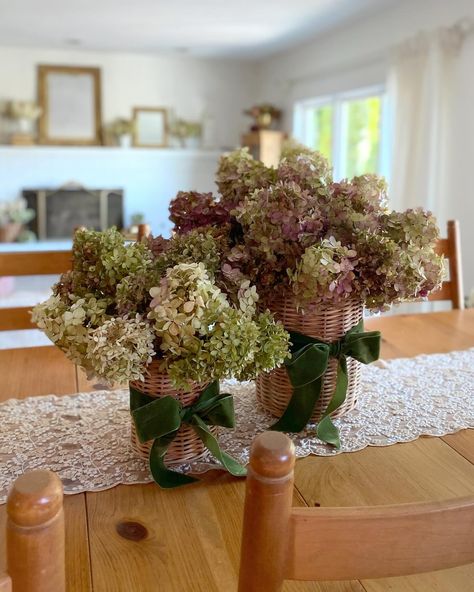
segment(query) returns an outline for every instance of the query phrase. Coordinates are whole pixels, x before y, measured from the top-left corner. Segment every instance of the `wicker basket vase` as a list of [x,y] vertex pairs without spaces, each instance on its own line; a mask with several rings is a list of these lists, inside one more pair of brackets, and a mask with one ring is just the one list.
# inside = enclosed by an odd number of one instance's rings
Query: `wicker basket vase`
[[[348,331],[359,323],[363,315],[363,305],[359,302],[349,300],[339,307],[321,306],[314,311],[303,314],[297,311],[294,299],[290,296],[275,300],[270,307],[276,318],[281,321],[287,330],[301,333],[329,343],[337,340],[344,336]],[[281,367],[268,373],[261,374],[257,379],[256,395],[258,400],[265,410],[277,417],[281,417],[288,404],[293,392],[285,367]],[[335,391],[338,363],[336,359],[330,358],[327,370],[322,381],[321,394],[311,417],[311,422],[317,422],[327,407]],[[360,389],[360,363],[353,358],[347,357],[348,383],[346,400],[331,417],[340,417],[352,409],[356,404]]]
[[[185,407],[190,405],[197,401],[201,393],[209,383],[200,384],[194,383],[190,391],[178,391],[173,385],[167,374],[160,371],[158,361],[154,359],[147,369],[148,373],[143,381],[130,382],[130,386],[151,397],[159,397],[171,396],[176,399]],[[183,424],[179,429],[177,435],[169,447],[166,456],[166,464],[177,464],[197,459],[203,455],[206,450],[203,443],[191,426]],[[152,441],[141,443],[137,436],[133,419],[131,425],[131,440],[132,448],[139,456],[148,459]],[[217,426],[208,426],[213,435],[217,435]]]

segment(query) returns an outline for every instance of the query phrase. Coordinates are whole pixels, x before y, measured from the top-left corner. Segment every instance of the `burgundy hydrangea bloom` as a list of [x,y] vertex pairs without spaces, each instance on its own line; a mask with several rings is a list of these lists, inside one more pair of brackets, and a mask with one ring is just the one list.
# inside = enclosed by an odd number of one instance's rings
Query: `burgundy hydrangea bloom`
[[179,233],[185,233],[197,228],[219,225],[229,223],[230,219],[229,212],[219,202],[214,199],[212,193],[201,193],[193,191],[189,192],[179,192],[174,200],[172,200],[169,208],[170,214],[170,219],[175,225],[174,230]]
[[339,305],[345,298],[357,299],[369,309],[385,309],[391,304],[424,297],[439,285],[442,277],[442,262],[434,250],[438,230],[433,215],[420,209],[394,213],[388,208],[386,183],[381,177],[369,174],[333,183],[331,167],[323,155],[291,142],[283,151],[278,168],[267,167],[252,157],[245,148],[221,157],[216,179],[220,197],[192,192],[179,194],[170,207],[171,217],[177,233],[187,233],[194,228],[198,233],[210,232],[219,242],[219,257],[212,257],[213,266],[219,264],[215,276],[230,291],[246,278],[255,284],[260,295],[260,302],[266,304],[284,292],[293,293],[300,308],[323,304]]
[[166,239],[161,235],[154,237],[151,235],[147,237],[147,245],[150,250],[153,254],[155,258],[161,255],[167,250],[170,243],[170,239]]

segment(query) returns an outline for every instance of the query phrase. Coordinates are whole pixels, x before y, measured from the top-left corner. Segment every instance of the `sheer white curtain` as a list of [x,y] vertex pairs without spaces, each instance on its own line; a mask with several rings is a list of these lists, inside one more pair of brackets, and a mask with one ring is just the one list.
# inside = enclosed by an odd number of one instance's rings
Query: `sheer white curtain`
[[428,33],[421,33],[395,49],[388,84],[388,92],[393,114],[393,136],[392,165],[390,182],[392,206],[397,209],[422,206],[433,211],[443,226],[449,213],[446,208],[448,181],[448,165],[451,137],[452,95],[454,71],[463,39],[470,29],[470,24],[464,22],[449,28],[444,28]]

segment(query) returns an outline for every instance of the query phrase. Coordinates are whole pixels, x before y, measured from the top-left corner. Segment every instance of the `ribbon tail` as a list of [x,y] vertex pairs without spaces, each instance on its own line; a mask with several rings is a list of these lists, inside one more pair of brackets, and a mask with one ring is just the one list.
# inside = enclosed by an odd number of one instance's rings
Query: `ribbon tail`
[[299,432],[304,429],[310,419],[321,392],[322,378],[327,368],[329,352],[329,347],[325,344],[308,343],[303,347],[294,353],[290,362],[286,363],[287,374],[293,389],[293,393],[285,411],[278,421],[270,427],[270,430],[292,432]]
[[322,376],[311,383],[300,387],[294,388],[292,396],[285,411],[278,421],[272,425],[269,429],[275,431],[294,432],[298,432],[302,431],[310,420],[311,416],[320,396],[322,383]]
[[334,394],[324,413],[322,418],[318,424],[316,432],[318,438],[323,441],[334,446],[339,449],[341,444],[340,441],[339,431],[331,419],[331,414],[339,408],[345,402],[348,383],[348,376],[346,358],[343,354],[339,359],[337,372],[336,387]]
[[149,458],[150,470],[154,480],[159,486],[165,489],[178,487],[184,485],[197,481],[198,480],[188,475],[176,472],[166,467],[164,459],[169,446],[176,436],[177,430],[176,431],[161,437],[155,439],[151,448]]
[[226,470],[231,474],[238,477],[246,476],[247,472],[246,468],[243,466],[231,456],[221,450],[217,440],[211,432],[205,423],[199,416],[194,415],[191,425],[194,430],[207,448],[216,459],[219,460]]

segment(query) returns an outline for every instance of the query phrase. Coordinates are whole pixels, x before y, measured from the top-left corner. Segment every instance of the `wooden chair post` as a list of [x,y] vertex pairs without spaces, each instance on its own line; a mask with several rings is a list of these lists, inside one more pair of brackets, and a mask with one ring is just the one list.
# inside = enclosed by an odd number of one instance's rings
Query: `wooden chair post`
[[293,442],[284,434],[277,432],[265,432],[257,437],[252,444],[246,487],[239,584],[239,592],[279,592],[283,583],[285,563],[288,541],[288,531],[293,492],[295,454]]
[[7,571],[13,583],[12,592],[65,592],[66,587],[65,574],[65,539],[63,501],[63,489],[61,481],[52,471],[38,470],[21,475],[15,482],[7,500]]
[[464,296],[462,276],[461,248],[459,222],[458,220],[449,220],[447,224],[448,242],[451,249],[450,256],[448,261],[449,265],[450,279],[452,294],[453,309],[464,309]]
[[138,224],[137,242],[141,242],[143,238],[148,237],[150,234],[151,230],[149,225],[147,224]]

